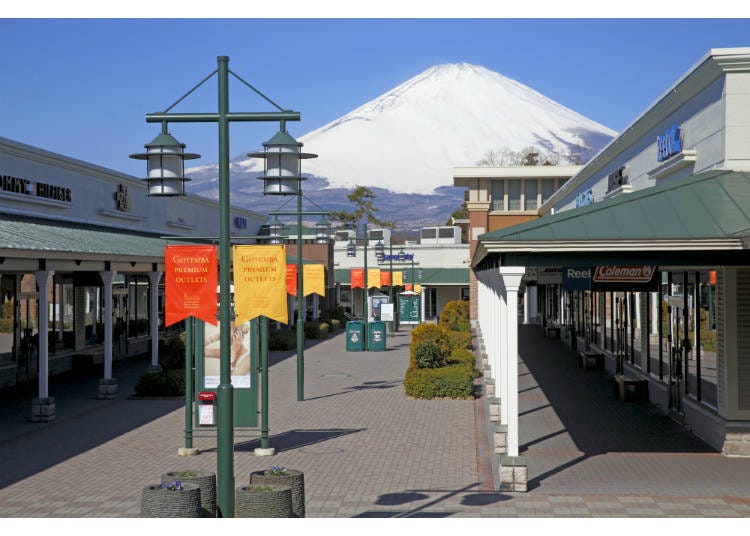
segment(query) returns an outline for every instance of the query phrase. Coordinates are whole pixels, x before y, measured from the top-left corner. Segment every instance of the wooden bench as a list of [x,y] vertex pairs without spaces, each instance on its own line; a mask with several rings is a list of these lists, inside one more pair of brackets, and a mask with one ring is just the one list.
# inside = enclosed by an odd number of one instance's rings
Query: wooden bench
[[555,338],[559,339],[560,337],[560,331],[561,331],[559,326],[553,326],[549,325],[544,327],[545,335],[548,338]]
[[614,395],[623,401],[648,401],[648,383],[647,379],[628,377],[621,375],[616,375],[614,378]]
[[604,356],[602,353],[594,351],[580,351],[580,357],[579,368],[597,370],[604,370]]

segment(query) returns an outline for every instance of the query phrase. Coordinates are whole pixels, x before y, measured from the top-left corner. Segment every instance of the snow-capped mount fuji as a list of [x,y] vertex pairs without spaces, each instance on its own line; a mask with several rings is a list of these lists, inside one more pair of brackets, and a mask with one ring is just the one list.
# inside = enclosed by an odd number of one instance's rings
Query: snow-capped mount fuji
[[[327,179],[330,187],[352,188],[357,185],[384,188],[396,193],[430,194],[438,187],[452,185],[452,167],[474,164],[490,150],[505,147],[515,151],[534,145],[559,154],[579,153],[587,158],[612,138],[615,132],[553,101],[529,87],[480,66],[459,63],[440,65],[430,68],[386,93],[328,124],[298,138],[306,151],[318,154],[318,158],[304,162],[304,172]],[[260,163],[253,159],[236,163],[248,170],[260,170]]]
[[[355,185],[369,186],[376,193],[379,218],[396,221],[400,229],[443,224],[462,202],[464,189],[453,186],[452,171],[454,167],[475,165],[488,151],[504,149],[518,151],[532,145],[562,155],[579,155],[582,164],[614,137],[615,132],[549,99],[531,88],[480,66],[458,63],[432,67],[334,121],[302,136],[294,134],[306,152],[316,153],[320,157],[303,161],[303,174],[312,176],[303,186],[304,196],[328,210],[352,210],[346,196]],[[247,207],[262,213],[278,209],[279,198],[262,194],[262,181],[254,180],[263,170],[261,160],[241,156],[231,163],[233,204]],[[191,193],[218,198],[218,165],[210,164],[185,170],[192,181],[189,186]]]

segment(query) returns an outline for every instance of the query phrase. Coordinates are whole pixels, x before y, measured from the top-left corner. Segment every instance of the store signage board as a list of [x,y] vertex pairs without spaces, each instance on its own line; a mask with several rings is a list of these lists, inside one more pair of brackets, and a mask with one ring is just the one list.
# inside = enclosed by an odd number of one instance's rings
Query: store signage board
[[592,269],[589,267],[562,267],[562,289],[568,291],[572,291],[591,290],[591,277]]
[[395,321],[394,314],[394,307],[393,303],[382,303],[380,306],[380,319],[383,321]]
[[591,290],[598,291],[654,291],[658,290],[660,280],[656,266],[644,265],[638,266],[597,266],[592,277]]
[[682,151],[680,136],[681,133],[679,125],[674,125],[666,131],[664,135],[657,136],[657,161],[662,162],[667,160],[673,156],[681,153]]

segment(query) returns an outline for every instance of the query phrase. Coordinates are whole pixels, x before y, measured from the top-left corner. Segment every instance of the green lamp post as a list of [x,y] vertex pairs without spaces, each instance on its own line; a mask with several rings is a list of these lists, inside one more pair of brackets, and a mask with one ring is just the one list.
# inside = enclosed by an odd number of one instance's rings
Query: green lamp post
[[[234,483],[233,436],[234,428],[233,387],[231,383],[231,322],[233,315],[230,309],[230,246],[229,123],[234,121],[251,122],[273,122],[300,121],[300,113],[283,109],[229,70],[227,56],[218,56],[217,69],[163,112],[145,115],[147,123],[162,123],[162,134],[146,146],[148,153],[130,156],[148,160],[148,175],[146,179],[150,196],[168,196],[183,195],[185,179],[182,166],[185,159],[198,157],[183,152],[184,145],[177,142],[167,132],[167,123],[217,123],[219,132],[219,265],[220,381],[217,390],[217,504],[220,517],[234,517]],[[169,113],[171,109],[215,74],[218,79],[218,113]],[[229,73],[279,110],[278,112],[243,112],[233,113],[229,111]]]
[[301,175],[301,159],[317,158],[316,154],[300,152],[303,144],[294,139],[286,130],[286,123],[282,120],[279,132],[270,140],[263,144],[264,150],[247,154],[247,156],[264,159],[264,173],[259,179],[264,181],[264,195],[297,195],[297,320],[296,325],[297,347],[297,401],[304,401],[304,323],[305,319],[303,285],[302,191],[301,182],[306,179]]

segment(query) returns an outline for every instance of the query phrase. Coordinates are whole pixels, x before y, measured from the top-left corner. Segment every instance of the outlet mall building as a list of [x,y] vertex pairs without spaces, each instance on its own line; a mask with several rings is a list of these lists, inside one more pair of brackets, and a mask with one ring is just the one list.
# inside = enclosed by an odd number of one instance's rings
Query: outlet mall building
[[517,324],[519,304],[530,309],[525,317],[541,324],[540,335],[559,336],[577,353],[590,352],[591,362],[602,366],[614,379],[621,397],[641,396],[689,428],[712,447],[726,455],[750,456],[750,48],[711,50],[583,168],[579,170],[541,206],[538,219],[480,235],[471,263],[479,282],[478,321],[501,400],[501,418],[507,429],[507,456],[503,460],[506,475],[520,476],[525,462],[518,455],[518,408],[517,359]]
[[[164,325],[163,297],[164,247],[170,240],[161,237],[218,236],[218,203],[196,196],[174,197],[147,197],[146,181],[0,137],[0,389],[30,380],[38,380],[38,396],[32,404],[32,420],[54,419],[54,399],[49,380],[54,374],[103,363],[104,373],[99,385],[99,397],[112,397],[117,390],[116,378],[112,378],[112,360],[150,352],[154,366],[158,361],[158,334]],[[261,214],[232,207],[230,233],[242,235],[256,234],[266,219]]]

